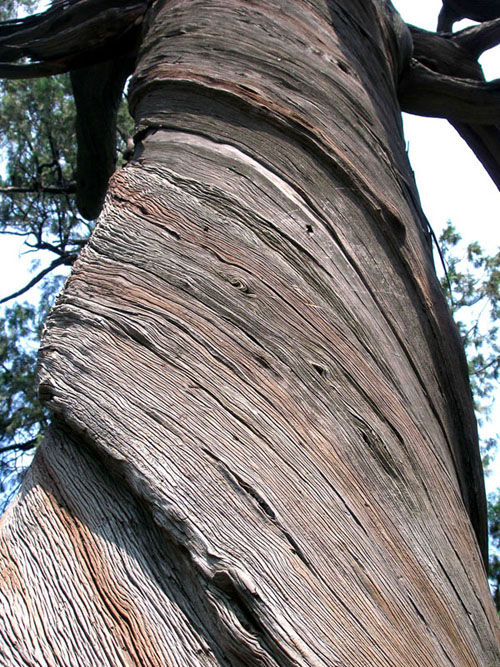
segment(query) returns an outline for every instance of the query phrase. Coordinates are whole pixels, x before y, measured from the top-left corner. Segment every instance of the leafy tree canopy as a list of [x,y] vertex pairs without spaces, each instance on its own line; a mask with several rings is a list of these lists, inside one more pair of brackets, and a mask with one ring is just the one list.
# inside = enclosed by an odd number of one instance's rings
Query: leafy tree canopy
[[[500,320],[500,251],[490,256],[476,241],[464,246],[461,236],[452,224],[448,223],[441,235],[439,241],[447,273],[442,282],[448,301],[462,338],[468,361],[470,383],[479,424],[489,415],[500,375],[500,349],[498,324]],[[483,442],[484,466],[487,471],[490,461],[492,441]]]
[[16,17],[18,12],[31,13],[36,10],[36,9],[39,4],[39,0],[4,0],[0,9],[0,20],[3,21]]
[[[500,348],[499,333],[500,311],[500,251],[490,255],[475,241],[464,246],[461,236],[450,222],[439,238],[448,276],[441,281],[463,341],[468,361],[470,383],[479,424],[488,416],[497,390],[500,373]],[[488,523],[490,539],[489,576],[495,604],[500,614],[500,490],[488,496]],[[497,438],[483,438],[481,444],[484,470],[488,473],[497,448]]]
[[34,450],[42,439],[49,417],[48,411],[42,407],[36,396],[36,355],[39,344],[42,326],[52,300],[52,296],[59,288],[63,276],[55,276],[45,281],[43,290],[38,307],[28,303],[17,303],[5,309],[0,323],[0,507],[2,511],[15,492],[30,461]]
[[491,551],[489,559],[489,577],[493,595],[494,603],[500,615],[500,490],[498,490],[488,496],[488,528],[490,539],[490,543]]
[[71,265],[90,230],[90,225],[82,220],[76,211],[74,203],[75,184],[73,171],[75,163],[74,108],[68,76],[62,76],[30,81],[2,81],[0,85],[0,145],[5,163],[4,176],[0,181],[0,232],[24,237],[27,247],[33,250],[49,250],[54,256],[53,261],[39,270],[34,279],[42,279],[47,272],[59,265]]

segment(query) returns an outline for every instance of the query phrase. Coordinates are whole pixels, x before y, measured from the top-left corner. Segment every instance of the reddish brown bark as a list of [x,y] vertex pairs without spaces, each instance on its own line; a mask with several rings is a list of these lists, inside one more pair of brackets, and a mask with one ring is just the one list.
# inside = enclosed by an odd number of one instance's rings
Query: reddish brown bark
[[396,87],[409,58],[407,32],[384,2],[260,1],[172,0],[155,4],[148,18],[129,98],[138,124],[135,160],[113,177],[101,219],[49,321],[41,352],[40,393],[58,417],[37,457],[21,494],[2,521],[5,615],[0,623],[0,648],[8,663],[202,665],[498,665],[498,623],[483,568],[486,543],[483,483],[463,352],[435,276],[428,233],[404,149]]

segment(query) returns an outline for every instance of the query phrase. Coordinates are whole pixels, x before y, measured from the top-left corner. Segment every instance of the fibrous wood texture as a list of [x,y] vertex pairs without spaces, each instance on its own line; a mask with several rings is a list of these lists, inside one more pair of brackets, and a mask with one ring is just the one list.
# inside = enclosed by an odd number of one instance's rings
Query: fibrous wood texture
[[149,16],[130,95],[138,132],[135,160],[113,177],[101,219],[49,320],[40,358],[40,394],[57,415],[52,431],[41,447],[21,493],[2,521],[3,572],[0,653],[5,664],[194,665],[496,665],[499,661],[497,620],[488,589],[483,563],[486,547],[483,484],[463,353],[434,274],[427,231],[404,150],[396,92],[399,75],[409,58],[405,31],[388,2],[170,0],[155,4]]

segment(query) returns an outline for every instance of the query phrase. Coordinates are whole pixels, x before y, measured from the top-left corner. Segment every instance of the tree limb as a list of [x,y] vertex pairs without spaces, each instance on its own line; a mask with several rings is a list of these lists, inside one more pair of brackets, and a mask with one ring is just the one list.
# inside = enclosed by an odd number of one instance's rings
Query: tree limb
[[[482,69],[477,61],[477,57],[469,47],[473,45],[473,41],[469,41],[469,37],[477,34],[475,29],[490,31],[499,29],[500,21],[494,21],[447,36],[435,34],[410,25],[414,48],[414,57],[418,62],[441,75],[448,75],[460,81],[471,80],[485,83],[485,78]],[[476,124],[466,123],[450,119],[451,123],[479,159],[496,185],[500,190],[500,128],[495,124]]]
[[64,265],[71,265],[76,258],[76,255],[66,255],[56,259],[47,267],[41,271],[26,285],[21,289],[0,300],[0,304],[4,303],[20,296],[28,291],[42,279],[46,275],[59,266]]
[[438,19],[437,31],[440,33],[451,33],[454,23],[464,18],[468,18],[475,21],[482,22],[493,20],[500,16],[500,0],[443,0],[442,7]]
[[[138,27],[151,0],[116,0],[108,2],[101,0],[90,0],[83,2],[77,0],[76,2],[55,4],[44,13],[0,24],[0,77],[14,79],[33,78],[57,74],[108,60],[129,52],[130,40],[135,41],[132,35]],[[13,64],[18,60],[26,57],[36,62],[21,64]]]
[[481,24],[467,28],[454,34],[452,40],[465,49],[476,59],[485,51],[499,44],[500,42],[500,19],[486,22]]
[[66,257],[69,253],[61,247],[59,247],[44,241],[40,241],[32,245],[26,241],[25,243],[28,247],[35,251],[40,250],[47,250],[61,257]]
[[484,82],[485,78],[482,69],[475,56],[463,45],[461,41],[456,39],[456,35],[441,35],[410,25],[409,27],[413,42],[413,57],[420,62],[436,72],[463,79],[472,79]]
[[454,122],[452,125],[468,145],[480,161],[499,190],[500,190],[500,127],[493,125],[472,125]]
[[450,9],[443,6],[438,16],[437,31],[439,33],[446,33],[451,32],[454,22],[458,20],[458,15]]
[[76,183],[70,183],[65,186],[45,186],[37,187],[37,185],[29,186],[0,186],[0,194],[14,194],[18,193],[23,194],[47,194],[51,195],[64,194],[74,194],[76,191]]
[[143,10],[142,4],[123,9],[113,8],[100,12],[82,24],[73,25],[56,34],[49,33],[46,37],[39,38],[36,32],[26,35],[26,31],[22,31],[20,40],[15,34],[6,40],[0,40],[0,59],[9,62],[24,57],[28,57],[33,60],[43,62],[57,60],[99,48],[111,39],[121,35],[142,16]]
[[402,110],[411,113],[424,116],[439,117],[455,122],[460,122],[474,124],[496,124],[500,116],[500,81],[480,82],[455,77],[438,73],[413,58],[410,66],[407,70],[399,88],[399,98]]
[[64,73],[68,71],[68,63],[64,62],[41,63],[21,65],[0,62],[0,78],[18,80],[36,78],[40,78]]
[[37,437],[23,443],[13,444],[6,446],[0,447],[0,454],[6,453],[10,451],[28,451],[32,449],[36,446],[37,442]]

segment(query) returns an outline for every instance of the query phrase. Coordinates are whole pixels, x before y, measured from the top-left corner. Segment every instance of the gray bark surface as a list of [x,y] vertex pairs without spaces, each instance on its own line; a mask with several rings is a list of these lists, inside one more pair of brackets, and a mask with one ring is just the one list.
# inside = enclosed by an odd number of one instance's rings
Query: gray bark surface
[[407,32],[390,4],[382,1],[172,0],[152,5],[129,94],[137,130],[135,159],[112,177],[102,215],[48,321],[40,357],[40,394],[57,416],[18,497],[2,520],[0,655],[5,665],[206,665],[491,666],[499,664],[498,623],[485,576],[486,535],[484,488],[464,355],[434,272],[428,231],[404,148],[396,86],[409,58]]

